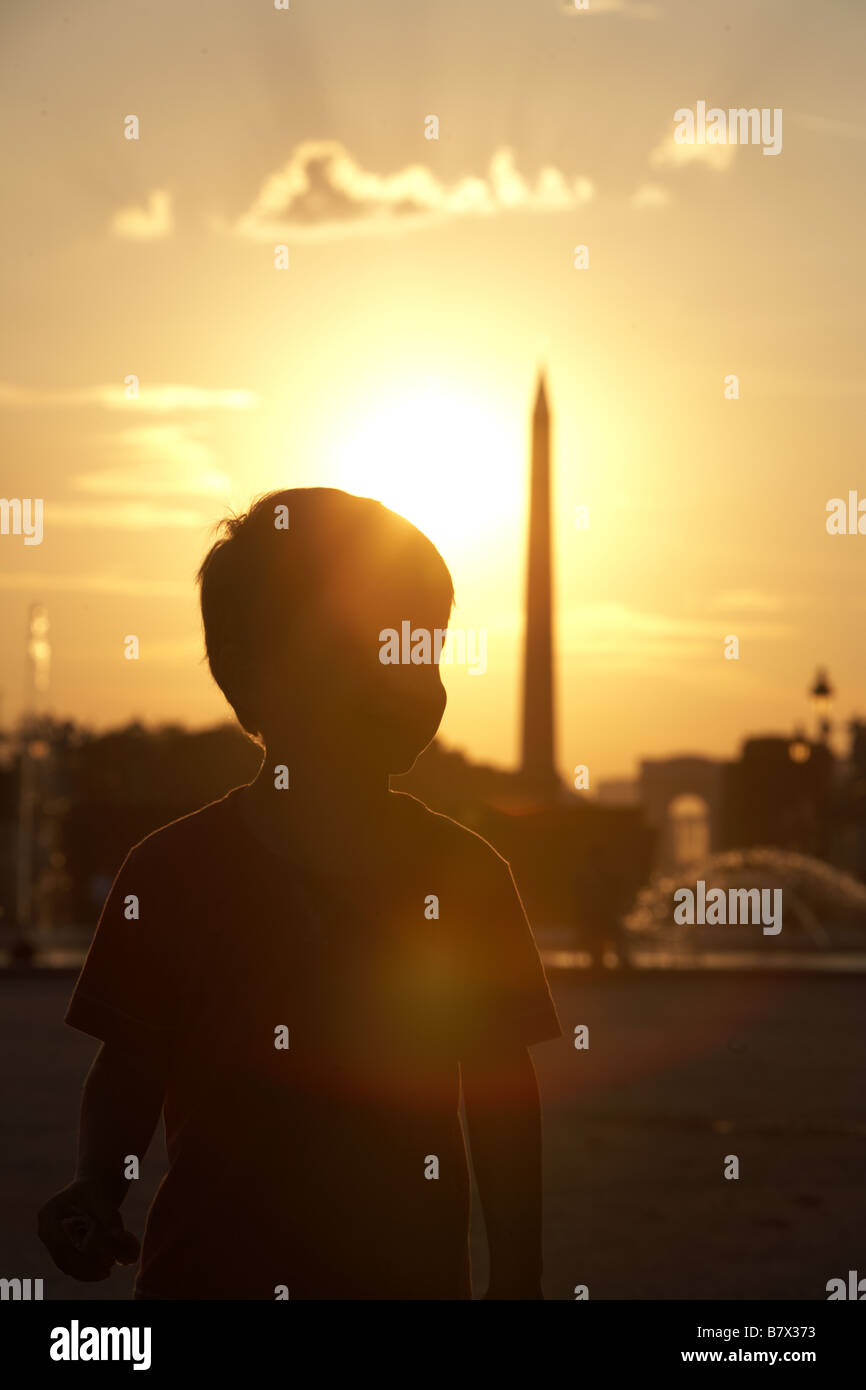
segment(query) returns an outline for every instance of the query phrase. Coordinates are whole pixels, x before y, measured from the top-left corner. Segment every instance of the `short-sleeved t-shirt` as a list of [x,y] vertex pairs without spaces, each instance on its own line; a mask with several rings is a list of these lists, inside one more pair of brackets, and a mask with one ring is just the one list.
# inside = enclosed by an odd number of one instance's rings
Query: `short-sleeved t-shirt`
[[291,1298],[469,1298],[469,1173],[459,1113],[460,1058],[560,1037],[562,1031],[532,934],[508,865],[484,839],[403,793],[390,793],[388,871],[363,880],[314,872],[267,847],[246,827],[236,788],[218,801],[151,834],[130,851],[117,875],[65,1017],[70,1026],[129,1051],[165,1076],[164,1113],[169,1167],[148,1214],[136,1291],[157,1298],[273,1298],[281,1285]]

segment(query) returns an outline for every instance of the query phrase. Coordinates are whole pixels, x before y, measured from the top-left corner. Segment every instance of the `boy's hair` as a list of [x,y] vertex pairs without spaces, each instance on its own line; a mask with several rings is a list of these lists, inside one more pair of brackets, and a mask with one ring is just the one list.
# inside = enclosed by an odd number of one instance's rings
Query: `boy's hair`
[[224,666],[221,657],[227,643],[235,644],[245,654],[241,669],[260,668],[274,650],[274,639],[289,640],[296,624],[315,613],[333,625],[335,615],[361,613],[375,624],[398,608],[406,620],[430,615],[432,626],[447,626],[454,598],[451,574],[435,545],[412,524],[377,501],[330,488],[301,488],[272,492],[257,499],[245,514],[226,517],[217,527],[222,533],[207,553],[197,573],[207,657],[212,674],[246,732],[257,738],[261,733],[257,713],[250,703],[249,691],[239,687],[238,662]]

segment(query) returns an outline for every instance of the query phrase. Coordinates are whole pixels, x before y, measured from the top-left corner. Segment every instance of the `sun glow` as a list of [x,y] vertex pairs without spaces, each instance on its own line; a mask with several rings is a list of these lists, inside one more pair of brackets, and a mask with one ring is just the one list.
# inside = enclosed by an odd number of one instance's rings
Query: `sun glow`
[[506,412],[497,411],[490,402],[446,389],[431,378],[424,385],[351,424],[347,437],[334,450],[336,485],[354,493],[375,497],[419,527],[444,553],[453,548],[487,547],[518,522],[525,506],[526,441],[522,430],[515,437]]

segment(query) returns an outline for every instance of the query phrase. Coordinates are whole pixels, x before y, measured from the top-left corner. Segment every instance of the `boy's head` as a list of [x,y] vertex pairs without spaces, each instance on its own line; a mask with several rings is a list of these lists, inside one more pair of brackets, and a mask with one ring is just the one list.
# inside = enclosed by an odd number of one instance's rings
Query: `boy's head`
[[435,734],[447,703],[436,660],[426,664],[383,664],[379,658],[383,629],[400,629],[403,622],[431,631],[447,628],[453,601],[453,583],[440,553],[418,529],[377,501],[328,488],[301,488],[271,493],[257,501],[245,515],[225,520],[198,573],[207,656],[212,673],[246,731],[272,745],[288,743],[308,758],[331,762],[347,757],[360,758],[383,772],[405,772]]

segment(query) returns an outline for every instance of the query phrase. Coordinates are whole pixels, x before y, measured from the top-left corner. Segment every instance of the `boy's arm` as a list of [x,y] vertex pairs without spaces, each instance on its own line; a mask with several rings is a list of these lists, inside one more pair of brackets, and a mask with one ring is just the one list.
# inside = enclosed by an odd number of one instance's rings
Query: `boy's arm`
[[37,1233],[62,1271],[82,1280],[98,1280],[107,1278],[115,1261],[126,1264],[136,1261],[139,1251],[138,1239],[125,1230],[118,1210],[129,1187],[123,1172],[128,1154],[143,1157],[153,1137],[163,1103],[164,1084],[162,1078],[147,1070],[126,1051],[103,1044],[86,1078],[82,1097],[77,1168],[73,1182],[44,1205],[39,1214]]
[[490,1280],[487,1298],[542,1299],[542,1138],[540,1101],[534,1066],[525,1045],[498,1045],[494,1051],[474,1053],[461,1060],[462,1083],[472,1160],[485,1218],[490,1258]]
[[147,1070],[136,1058],[116,1047],[102,1044],[84,1084],[80,1116],[76,1179],[100,1182],[120,1206],[126,1195],[129,1184],[123,1173],[127,1156],[134,1155],[141,1159],[149,1147],[161,1114],[164,1092],[163,1079]]

